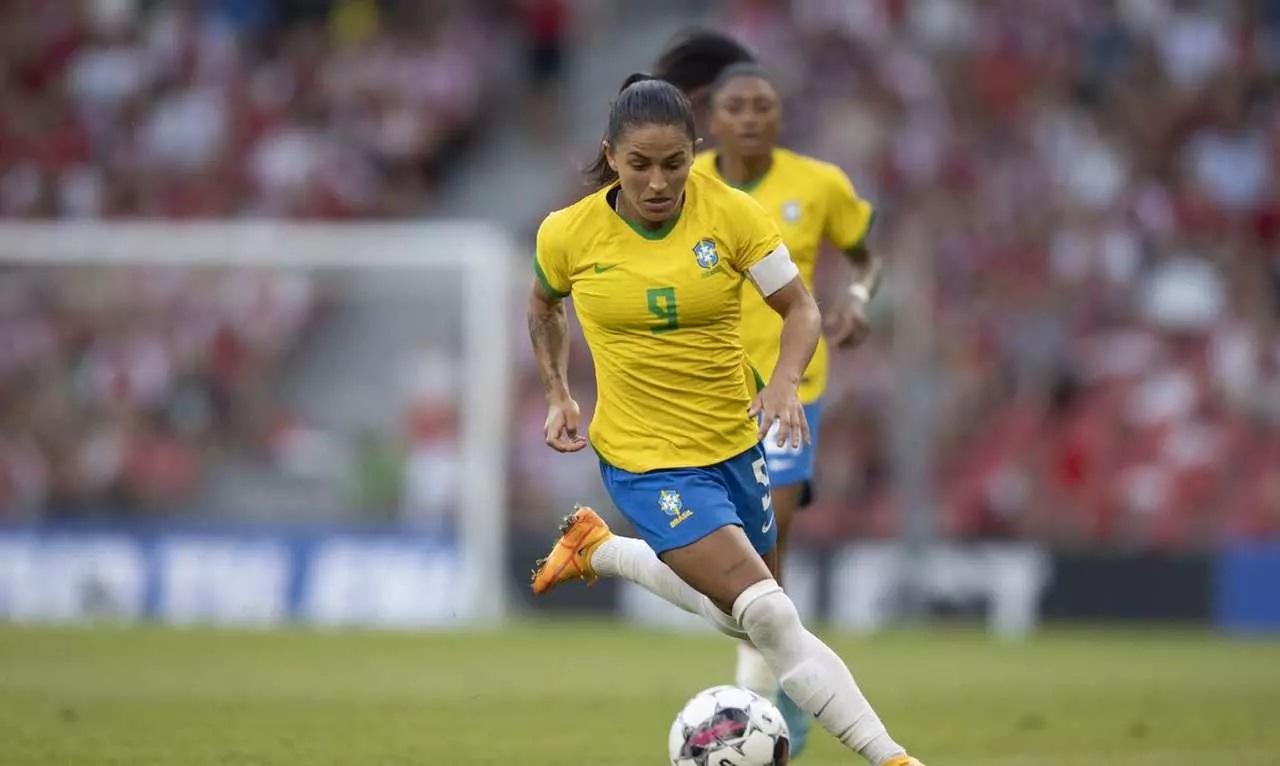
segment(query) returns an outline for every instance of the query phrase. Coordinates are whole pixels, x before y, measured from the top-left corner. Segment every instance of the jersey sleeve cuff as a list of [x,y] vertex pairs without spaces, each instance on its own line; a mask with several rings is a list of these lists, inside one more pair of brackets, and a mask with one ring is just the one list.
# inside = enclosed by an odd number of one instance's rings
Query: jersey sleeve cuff
[[569,292],[556,289],[548,280],[540,264],[535,257],[534,264],[534,269],[536,277],[546,292],[553,297],[559,299],[563,299],[569,297]]
[[842,248],[845,253],[854,251],[863,246],[876,220],[876,212],[875,208],[871,208],[866,225],[862,229],[861,233],[848,247]]

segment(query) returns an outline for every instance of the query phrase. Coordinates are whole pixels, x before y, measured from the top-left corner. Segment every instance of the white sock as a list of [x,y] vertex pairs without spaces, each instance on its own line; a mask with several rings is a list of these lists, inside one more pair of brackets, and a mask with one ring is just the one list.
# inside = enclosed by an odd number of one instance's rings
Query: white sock
[[638,584],[663,599],[691,613],[702,616],[719,631],[733,638],[744,639],[748,636],[735,619],[723,612],[709,599],[684,582],[673,570],[660,560],[650,547],[642,540],[614,535],[599,545],[592,554],[591,567],[601,577],[619,577]]
[[737,660],[735,676],[736,685],[746,688],[773,702],[778,689],[778,683],[773,671],[759,650],[747,641],[739,641],[737,645]]
[[815,716],[818,722],[844,744],[877,766],[906,751],[890,738],[884,726],[858,687],[846,665],[834,652],[802,625],[796,607],[773,579],[767,579],[749,587],[735,600],[733,614],[779,679],[781,687],[800,708]]

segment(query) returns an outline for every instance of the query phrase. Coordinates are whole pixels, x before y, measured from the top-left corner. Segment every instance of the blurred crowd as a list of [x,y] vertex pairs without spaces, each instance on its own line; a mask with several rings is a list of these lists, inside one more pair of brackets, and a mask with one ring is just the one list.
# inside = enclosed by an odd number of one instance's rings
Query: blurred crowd
[[[1097,544],[1182,549],[1280,533],[1280,3],[1201,0],[1001,0],[985,3],[909,0],[846,3],[835,0],[742,0],[729,4],[728,27],[756,45],[791,97],[788,115],[794,145],[844,166],[880,212],[874,243],[893,265],[876,341],[835,363],[818,478],[818,506],[804,523],[810,536],[882,536],[902,528],[902,510],[889,492],[890,440],[905,375],[924,378],[912,407],[926,408],[938,431],[932,456],[941,531],[960,537],[1033,537],[1068,546]],[[890,359],[890,342],[905,320],[927,326]]]
[[266,271],[203,270],[113,266],[33,269],[7,275],[0,283],[0,479],[0,519],[30,519],[46,513],[99,516],[110,513],[162,513],[189,502],[198,493],[208,462],[220,451],[264,442],[273,419],[269,389],[279,374],[282,358],[319,309],[314,287],[309,277]]
[[338,218],[412,215],[429,205],[434,178],[453,147],[474,133],[491,73],[485,53],[489,25],[482,4],[437,0],[401,4],[359,0],[260,2],[256,0],[80,0],[76,1],[6,0],[0,4],[0,215],[31,217],[220,217],[244,214],[313,218]]
[[[842,166],[879,212],[871,243],[890,261],[889,282],[874,306],[876,336],[856,352],[835,355],[816,484],[817,500],[798,530],[812,542],[896,535],[905,515],[892,480],[894,439],[933,428],[931,457],[939,531],[962,538],[1034,538],[1058,544],[1190,549],[1280,532],[1280,0],[990,0],[726,0],[718,20],[756,49],[786,95],[786,143]],[[257,215],[328,219],[412,216],[430,208],[436,179],[462,143],[482,133],[496,68],[486,49],[508,24],[522,29],[533,90],[553,90],[563,76],[568,5],[554,0],[455,2],[193,0],[189,2],[0,0],[0,217],[218,217]],[[318,308],[312,284],[286,275],[84,271],[56,281],[43,272],[6,273],[0,306],[0,518],[58,501],[162,505],[194,492],[211,450],[246,437],[245,424],[272,422],[269,387]],[[517,517],[541,529],[548,515],[576,501],[601,501],[594,459],[525,448],[545,414],[535,370],[519,370],[512,477]],[[592,407],[589,361],[579,343],[572,366],[584,411]],[[393,483],[403,483],[402,456],[383,448],[368,460]],[[821,285],[840,287],[846,267],[835,257],[824,259]],[[246,322],[248,305],[276,318]],[[121,317],[108,307],[132,301]]]
[[[486,48],[505,27],[505,2],[330,0],[0,0],[0,218],[221,218],[245,216],[336,219],[410,217],[430,209],[437,180],[459,147],[476,136],[497,74]],[[202,478],[223,450],[250,453],[287,442],[291,417],[278,408],[271,390],[287,354],[305,333],[318,304],[310,278],[258,270],[220,271],[214,275],[143,266],[112,269],[0,269],[0,520],[50,513],[181,510],[198,500]],[[536,33],[547,37],[546,18]]]

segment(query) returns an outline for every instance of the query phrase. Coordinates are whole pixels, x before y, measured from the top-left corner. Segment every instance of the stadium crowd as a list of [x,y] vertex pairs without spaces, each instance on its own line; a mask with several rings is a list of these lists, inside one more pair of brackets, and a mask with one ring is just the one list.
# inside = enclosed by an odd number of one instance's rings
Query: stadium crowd
[[[934,461],[942,528],[962,537],[1033,537],[1061,544],[1178,548],[1208,547],[1230,538],[1280,535],[1280,24],[1280,4],[1150,0],[959,3],[939,0],[873,2],[743,0],[731,4],[730,27],[757,46],[792,95],[796,144],[846,167],[862,191],[880,207],[878,245],[890,260],[917,258],[921,295],[906,318],[932,328],[925,373],[938,431]],[[887,490],[895,379],[886,341],[894,318],[883,304],[884,333],[857,354],[842,356],[835,370],[819,471],[818,507],[805,527],[811,536],[887,535],[900,520]],[[905,297],[901,278],[889,291]]]
[[[493,75],[483,51],[503,3],[249,0],[88,0],[68,2],[0,1],[0,218],[218,218],[244,216],[339,219],[414,216],[429,208],[435,179],[457,146],[474,135]],[[137,267],[117,270],[4,268],[0,308],[0,520],[47,514],[155,511],[184,507],[197,497],[202,473],[220,449],[271,449],[273,424],[289,418],[273,409],[271,384],[318,306],[313,284],[305,277],[251,271],[196,275],[177,270]]]
[[0,9],[0,215],[31,217],[223,217],[244,214],[309,218],[404,216],[421,212],[430,201],[433,177],[453,145],[469,136],[478,120],[489,72],[483,50],[487,27],[483,13],[459,2],[381,4],[365,0],[266,3],[229,0],[154,3],[126,0],[47,3],[36,0],[7,0]]
[[7,275],[0,291],[0,365],[0,518],[30,518],[43,512],[99,516],[110,513],[161,513],[190,501],[198,491],[206,460],[222,449],[242,449],[265,438],[273,416],[269,388],[279,370],[283,355],[302,333],[319,305],[308,277],[260,271],[205,271],[116,266],[30,270]]
[[[996,0],[982,4],[937,0],[729,0],[721,10],[725,26],[755,47],[787,95],[787,143],[843,166],[880,213],[873,243],[890,261],[890,283],[876,304],[877,335],[855,354],[836,354],[819,459],[816,502],[798,530],[811,541],[891,535],[902,519],[891,489],[890,446],[908,369],[925,379],[913,406],[926,407],[938,429],[932,464],[943,528],[960,537],[1030,537],[1067,545],[1191,548],[1280,531],[1280,1],[1232,3],[1209,0]],[[0,217],[211,217],[261,215],[328,219],[411,216],[429,208],[434,177],[457,143],[478,132],[493,75],[481,44],[505,16],[506,3],[246,2],[164,3],[100,0],[82,4],[8,0],[0,10]],[[1,307],[0,517],[42,507],[66,475],[90,476],[70,494],[80,501],[165,502],[191,492],[209,445],[230,437],[190,426],[229,389],[255,391],[239,405],[260,416],[265,387],[316,306],[307,284],[260,284],[289,305],[277,334],[258,344],[240,338],[230,317],[217,320],[218,282],[159,285],[151,318],[114,322],[80,316],[66,298],[92,285],[47,283],[47,300],[9,289]],[[539,520],[599,485],[587,461],[568,471],[549,450],[513,454],[515,506]],[[132,465],[108,448],[127,429],[166,480],[113,495],[86,465]],[[524,18],[547,47],[532,58],[543,78],[561,76],[553,2]],[[544,412],[535,372],[521,369],[514,426],[537,434]],[[903,318],[929,328],[921,357],[905,366],[892,343]],[[199,317],[165,314],[174,294],[203,295],[210,312]],[[226,368],[240,346],[265,349],[257,360],[229,385]],[[126,394],[109,371],[112,359],[133,359]],[[838,259],[828,259],[819,283],[839,286],[843,276]],[[55,391],[70,391],[60,419],[43,415]],[[572,366],[585,380],[589,363],[583,354]],[[48,421],[48,433],[18,425]]]

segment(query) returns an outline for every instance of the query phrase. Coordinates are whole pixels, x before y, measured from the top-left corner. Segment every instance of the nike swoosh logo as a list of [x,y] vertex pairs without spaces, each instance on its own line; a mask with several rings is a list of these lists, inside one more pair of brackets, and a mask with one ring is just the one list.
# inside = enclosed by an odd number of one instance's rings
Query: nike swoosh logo
[[768,521],[762,528],[762,533],[767,533],[772,527],[776,516],[771,514],[771,515]]
[[598,263],[594,265],[594,272],[597,274],[605,273],[617,267],[620,264],[613,264],[605,266]]

